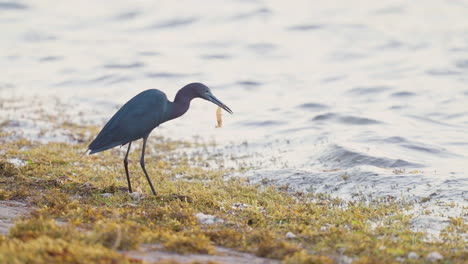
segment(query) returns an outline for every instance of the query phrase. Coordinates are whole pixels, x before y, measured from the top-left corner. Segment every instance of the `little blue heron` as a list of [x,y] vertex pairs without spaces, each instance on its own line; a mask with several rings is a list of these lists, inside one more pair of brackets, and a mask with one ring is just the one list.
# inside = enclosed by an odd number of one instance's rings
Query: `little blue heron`
[[191,100],[195,98],[201,98],[216,104],[232,115],[231,109],[225,105],[213,95],[208,87],[200,83],[190,83],[182,88],[178,91],[173,102],[169,101],[166,96],[162,91],[155,89],[149,89],[138,94],[121,107],[107,123],[89,146],[90,155],[96,153],[118,146],[122,146],[128,143],[128,148],[124,160],[124,166],[128,183],[128,189],[131,194],[132,190],[128,168],[128,156],[132,142],[142,138],[143,142],[140,164],[149,184],[153,194],[156,195],[156,192],[145,168],[144,156],[147,139],[152,130],[165,122],[182,116],[189,108]]

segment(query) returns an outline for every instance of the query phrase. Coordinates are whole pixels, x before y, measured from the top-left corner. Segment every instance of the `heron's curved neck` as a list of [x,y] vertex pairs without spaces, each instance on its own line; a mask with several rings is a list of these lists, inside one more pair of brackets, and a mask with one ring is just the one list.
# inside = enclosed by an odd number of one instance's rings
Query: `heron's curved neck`
[[170,120],[181,116],[186,113],[189,108],[191,100],[196,97],[193,90],[188,88],[189,87],[184,87],[178,91],[175,97],[174,102],[172,102],[168,120]]

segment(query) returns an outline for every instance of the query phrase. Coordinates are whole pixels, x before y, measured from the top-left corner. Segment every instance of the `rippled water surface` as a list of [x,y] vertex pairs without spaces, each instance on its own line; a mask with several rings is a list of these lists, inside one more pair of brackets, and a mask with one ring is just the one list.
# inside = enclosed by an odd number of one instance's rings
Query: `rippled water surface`
[[102,124],[127,100],[144,89],[159,88],[172,99],[178,89],[189,82],[200,81],[211,87],[214,93],[236,113],[231,116],[224,115],[224,129],[214,129],[216,106],[197,100],[192,102],[191,110],[183,117],[163,125],[154,132],[177,138],[191,138],[194,134],[216,139],[221,148],[232,143],[247,143],[235,151],[261,154],[253,157],[266,166],[249,173],[253,181],[267,179],[302,190],[315,190],[350,198],[359,193],[436,199],[468,205],[468,1],[237,1],[61,1],[26,1],[0,2],[0,64],[2,71],[0,82],[0,97],[5,98],[20,98],[24,105],[2,111],[2,118],[12,119],[30,129],[29,116],[38,106],[45,107],[56,101],[64,102],[59,111],[73,116],[81,112],[80,120]]

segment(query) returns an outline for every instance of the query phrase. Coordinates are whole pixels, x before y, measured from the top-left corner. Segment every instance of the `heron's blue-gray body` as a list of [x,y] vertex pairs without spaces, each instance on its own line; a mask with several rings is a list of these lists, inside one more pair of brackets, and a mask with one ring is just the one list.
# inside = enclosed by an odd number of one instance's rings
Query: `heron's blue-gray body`
[[155,89],[146,90],[135,96],[119,109],[103,128],[98,135],[89,146],[90,154],[97,153],[121,145],[129,144],[124,160],[124,166],[128,183],[129,192],[132,192],[128,168],[128,155],[132,142],[142,138],[143,142],[142,152],[140,160],[140,164],[151,188],[153,194],[156,194],[155,190],[145,168],[144,156],[147,139],[152,130],[165,122],[183,115],[189,108],[191,100],[195,98],[201,98],[213,102],[231,114],[233,112],[212,94],[209,88],[200,83],[192,83],[185,86],[179,90],[173,102],[169,101],[164,93]]
[[134,97],[121,107],[118,111],[108,122],[101,131],[93,142],[89,146],[90,154],[96,153],[102,151],[140,139],[162,123],[168,121],[170,104],[173,103],[168,101],[166,95],[162,92],[155,89],[151,89],[142,92]]

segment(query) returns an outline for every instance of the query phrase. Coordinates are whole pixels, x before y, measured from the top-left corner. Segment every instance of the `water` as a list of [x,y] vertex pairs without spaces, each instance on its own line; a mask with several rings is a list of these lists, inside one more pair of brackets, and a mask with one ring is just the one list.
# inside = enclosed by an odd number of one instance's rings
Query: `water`
[[[178,89],[189,82],[200,81],[211,87],[214,93],[236,113],[232,116],[224,115],[224,129],[214,129],[216,106],[197,100],[193,102],[190,111],[178,120],[162,125],[156,132],[176,138],[190,138],[194,135],[216,140],[223,151],[252,154],[252,162],[260,167],[248,173],[252,181],[270,180],[277,184],[288,184],[292,189],[323,192],[349,199],[361,194],[413,199],[430,198],[432,208],[442,202],[468,206],[468,1],[294,1],[244,1],[204,1],[203,5],[192,1],[115,1],[111,2],[81,1],[75,3],[51,1],[0,2],[0,64],[2,72],[0,95],[4,102],[1,116],[30,137],[37,137],[38,128],[48,123],[34,118],[38,109],[60,113],[84,122],[102,124],[129,98],[146,88],[157,88],[165,91],[171,99]],[[60,135],[46,135],[47,139],[61,140]],[[244,145],[231,149],[232,143]],[[10,99],[22,99],[13,104]]]

